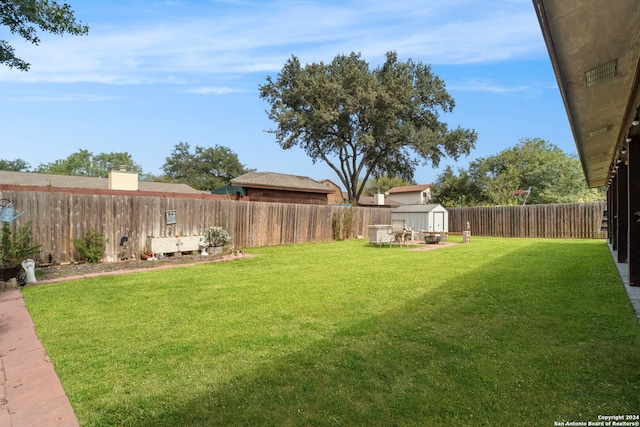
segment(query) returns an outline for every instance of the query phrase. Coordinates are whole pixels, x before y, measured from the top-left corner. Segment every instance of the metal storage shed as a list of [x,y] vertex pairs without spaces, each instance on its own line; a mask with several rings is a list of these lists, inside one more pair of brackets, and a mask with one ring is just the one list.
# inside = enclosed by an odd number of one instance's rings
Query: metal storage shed
[[416,204],[414,205],[404,205],[394,209],[391,212],[391,219],[404,219],[407,227],[411,227],[414,232],[426,231],[433,232],[448,232],[448,213],[446,209],[439,204]]

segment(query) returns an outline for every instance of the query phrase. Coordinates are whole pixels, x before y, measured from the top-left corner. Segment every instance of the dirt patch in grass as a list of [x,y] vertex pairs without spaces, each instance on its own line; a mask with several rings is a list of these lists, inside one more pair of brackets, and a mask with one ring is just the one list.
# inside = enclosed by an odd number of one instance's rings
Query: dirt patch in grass
[[440,242],[442,243],[434,244],[425,244],[420,247],[409,249],[412,251],[424,251],[433,250],[457,245],[460,243],[452,242]]

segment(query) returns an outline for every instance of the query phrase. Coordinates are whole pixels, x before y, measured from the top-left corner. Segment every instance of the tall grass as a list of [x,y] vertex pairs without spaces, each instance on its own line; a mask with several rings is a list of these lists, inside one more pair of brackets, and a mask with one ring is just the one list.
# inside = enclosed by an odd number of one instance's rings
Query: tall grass
[[640,331],[604,241],[474,238],[472,243],[427,252],[367,245],[363,240],[252,249],[260,256],[230,262],[91,279],[24,289],[24,295],[38,333],[52,359],[82,426],[339,425],[553,425],[554,421],[597,420],[598,415],[637,413],[640,406]]

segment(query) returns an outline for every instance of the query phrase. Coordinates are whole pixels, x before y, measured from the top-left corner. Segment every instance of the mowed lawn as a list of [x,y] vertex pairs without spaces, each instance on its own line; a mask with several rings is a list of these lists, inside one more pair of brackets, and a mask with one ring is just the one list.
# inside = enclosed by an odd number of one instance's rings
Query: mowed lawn
[[82,280],[23,289],[25,302],[82,426],[344,426],[367,425],[430,426],[452,425],[473,426],[523,425],[552,426],[557,421],[598,421],[598,415],[637,414],[640,410],[640,329],[604,241],[474,238],[471,243],[428,251],[372,246],[361,240],[250,249],[259,256],[228,262]]

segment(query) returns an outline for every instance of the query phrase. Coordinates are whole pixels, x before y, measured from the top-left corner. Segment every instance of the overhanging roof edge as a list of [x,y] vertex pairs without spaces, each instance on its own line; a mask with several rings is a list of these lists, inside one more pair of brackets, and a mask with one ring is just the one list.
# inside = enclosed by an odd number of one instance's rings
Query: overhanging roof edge
[[586,161],[584,152],[581,146],[581,141],[576,131],[575,122],[572,116],[572,109],[568,100],[568,96],[565,89],[565,85],[560,68],[559,62],[557,58],[557,54],[549,26],[547,17],[544,6],[543,0],[532,0],[548,53],[550,60],[565,109],[576,148],[587,183],[588,187],[601,185],[603,184],[593,184],[593,179],[590,178],[586,166]]

